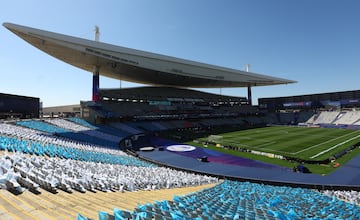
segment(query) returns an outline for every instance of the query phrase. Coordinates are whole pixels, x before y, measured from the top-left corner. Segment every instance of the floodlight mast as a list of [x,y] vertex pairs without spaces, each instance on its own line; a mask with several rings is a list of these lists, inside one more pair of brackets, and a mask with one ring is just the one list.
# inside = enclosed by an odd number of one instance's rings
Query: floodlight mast
[[246,72],[249,72],[250,68],[250,64],[247,64],[246,67]]
[[99,42],[100,34],[99,28],[96,24],[95,27],[95,41],[98,42]]

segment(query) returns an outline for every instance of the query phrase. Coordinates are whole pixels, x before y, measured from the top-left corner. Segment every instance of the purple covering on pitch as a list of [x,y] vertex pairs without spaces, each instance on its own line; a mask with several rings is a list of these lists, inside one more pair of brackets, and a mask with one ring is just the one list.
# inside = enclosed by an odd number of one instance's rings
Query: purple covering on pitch
[[[270,164],[263,162],[231,155],[212,150],[205,148],[195,147],[195,150],[191,151],[181,152],[168,151],[183,156],[194,158],[197,159],[203,157],[207,157],[208,162],[211,162],[241,166],[252,167],[272,169],[289,169],[279,166]],[[165,150],[167,146],[178,145],[184,145],[169,140],[158,138],[152,138],[152,144],[157,146],[161,146],[165,148]]]

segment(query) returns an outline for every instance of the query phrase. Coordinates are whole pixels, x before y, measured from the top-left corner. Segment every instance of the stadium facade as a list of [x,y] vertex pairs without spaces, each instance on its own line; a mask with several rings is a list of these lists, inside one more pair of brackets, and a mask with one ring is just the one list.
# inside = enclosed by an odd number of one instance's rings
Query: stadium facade
[[42,109],[42,113],[43,117],[69,117],[80,116],[80,104],[76,104],[72,105],[56,106],[49,107],[45,107]]
[[81,102],[81,114],[83,118],[89,121],[97,123],[102,123],[106,121],[120,121],[143,120],[193,120],[205,118],[214,118],[235,116],[242,113],[252,112],[256,112],[256,107],[250,106],[246,97],[237,97],[220,95],[183,88],[148,86],[150,87],[142,87],[122,89],[100,89],[100,100],[96,102]]
[[329,110],[332,109],[355,108],[360,108],[360,90],[354,90],[352,91],[346,91],[326,93],[295,96],[283,97],[265,98],[261,98],[258,100],[260,108],[267,109],[273,111],[281,110],[286,109],[325,109]]

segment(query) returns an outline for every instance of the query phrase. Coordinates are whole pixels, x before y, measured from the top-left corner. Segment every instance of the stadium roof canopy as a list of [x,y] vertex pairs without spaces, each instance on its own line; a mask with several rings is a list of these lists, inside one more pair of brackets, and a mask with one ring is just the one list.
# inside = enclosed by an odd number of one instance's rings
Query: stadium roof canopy
[[32,45],[45,52],[67,63],[87,71],[94,72],[94,68],[98,68],[99,74],[116,79],[140,83],[144,84],[179,87],[202,88],[243,87],[272,85],[294,83],[295,81],[263,75],[197,62],[147,52],[80,38],[9,23],[2,24],[8,29]]

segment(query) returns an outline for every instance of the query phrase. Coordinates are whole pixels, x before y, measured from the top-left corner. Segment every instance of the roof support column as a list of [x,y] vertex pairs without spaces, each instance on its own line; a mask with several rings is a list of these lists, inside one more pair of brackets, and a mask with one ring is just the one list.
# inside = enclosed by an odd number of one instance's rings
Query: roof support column
[[[252,84],[248,83],[247,91],[248,95],[248,105],[251,106],[252,106],[252,98],[251,89],[251,85]],[[250,66],[250,64],[247,64],[246,67],[246,72],[249,72]]]
[[248,98],[248,102],[249,106],[252,106],[252,97],[251,90],[251,86],[249,83],[247,88]]
[[96,102],[100,100],[99,93],[99,74],[100,70],[99,66],[95,66],[94,68],[93,75],[93,80],[92,97],[92,101]]

